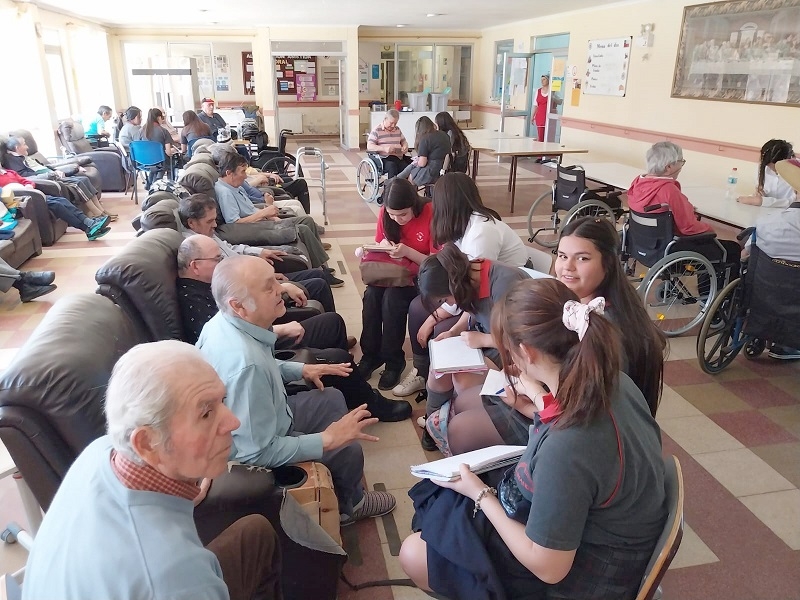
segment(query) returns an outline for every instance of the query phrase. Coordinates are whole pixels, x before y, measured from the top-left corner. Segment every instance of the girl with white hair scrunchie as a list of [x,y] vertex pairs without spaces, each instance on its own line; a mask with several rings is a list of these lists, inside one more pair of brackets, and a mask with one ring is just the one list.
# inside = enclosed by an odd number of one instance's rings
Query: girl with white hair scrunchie
[[602,315],[604,302],[600,297],[582,305],[573,291],[555,279],[540,279],[517,282],[492,311],[491,332],[502,355],[505,374],[519,379],[521,385],[542,381],[551,392],[535,399],[539,409],[530,428],[528,444],[517,464],[478,476],[462,463],[458,480],[447,482],[424,480],[408,491],[415,508],[415,533],[405,539],[399,555],[403,569],[419,587],[445,597],[578,598],[593,600],[634,597],[666,519],[664,477],[660,431],[639,388],[620,368],[621,347],[618,330]]

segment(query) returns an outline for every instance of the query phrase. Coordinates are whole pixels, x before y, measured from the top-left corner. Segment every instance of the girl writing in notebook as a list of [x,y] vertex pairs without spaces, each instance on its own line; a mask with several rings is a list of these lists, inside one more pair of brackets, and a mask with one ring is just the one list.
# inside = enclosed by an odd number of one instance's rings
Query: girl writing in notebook
[[[529,277],[520,269],[487,259],[471,260],[452,243],[446,243],[439,252],[425,259],[420,266],[419,277],[421,303],[431,315],[444,303],[452,305],[463,311],[449,329],[438,334],[434,339],[441,340],[460,335],[470,348],[482,348],[489,367],[498,368],[503,362],[491,336],[490,317],[492,308],[513,284]],[[428,375],[426,386],[427,391],[426,428],[422,440],[423,449],[432,450],[438,446],[443,453],[449,455],[447,440],[447,423],[451,415],[473,408],[474,398],[466,403],[459,401],[459,391],[480,385],[485,378],[485,373],[466,373],[445,374],[438,377],[431,371]]]
[[[369,379],[374,371],[385,364],[386,368],[381,374],[378,386],[379,390],[389,390],[398,384],[406,364],[403,346],[406,333],[406,321],[410,303],[419,294],[416,285],[404,287],[382,287],[367,285],[363,298],[361,348],[364,355],[357,367],[365,379]],[[406,179],[393,178],[386,183],[383,206],[378,216],[375,241],[391,248],[389,255],[393,258],[403,258],[412,271],[416,271],[418,266],[433,250],[431,230],[432,208],[430,201],[419,196],[414,185]]]
[[404,570],[420,588],[451,598],[580,598],[584,600],[634,598],[666,518],[664,478],[660,431],[639,388],[621,370],[621,346],[617,329],[603,316],[604,301],[601,296],[584,305],[566,285],[550,278],[518,282],[492,312],[491,329],[507,374],[518,376],[523,383],[542,381],[551,393],[536,396],[537,411],[526,450],[515,467],[493,471],[479,477],[460,465],[461,479],[448,483],[420,482],[409,491],[416,512],[411,526],[416,532],[404,540],[399,557]]
[[[622,344],[622,368],[642,392],[649,406],[651,414],[655,416],[661,396],[666,338],[650,319],[634,289],[630,284],[619,258],[620,240],[615,228],[608,220],[591,217],[585,217],[571,222],[562,229],[554,269],[556,277],[576,294],[584,304],[599,296],[606,299],[605,316],[619,327]],[[529,382],[524,393],[515,393],[508,389],[503,396],[496,395],[480,398],[480,387],[460,391],[461,402],[471,407],[450,419],[448,426],[448,438],[450,450],[457,454],[497,444],[521,445],[526,443],[535,408],[531,398],[547,392],[540,382]]]
[[787,208],[796,198],[796,191],[775,171],[775,163],[795,157],[792,144],[784,140],[771,139],[761,147],[760,160],[758,171],[758,183],[754,194],[747,196],[741,196],[736,199],[739,203],[768,207]]

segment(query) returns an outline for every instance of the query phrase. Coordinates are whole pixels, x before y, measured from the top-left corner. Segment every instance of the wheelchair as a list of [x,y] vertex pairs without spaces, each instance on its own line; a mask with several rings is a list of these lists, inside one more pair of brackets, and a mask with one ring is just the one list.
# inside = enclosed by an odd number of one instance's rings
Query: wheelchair
[[[585,171],[580,165],[566,166],[558,165],[556,179],[553,183],[550,191],[544,193],[534,202],[529,211],[527,219],[529,236],[528,241],[537,243],[548,248],[556,248],[560,229],[575,219],[588,216],[605,218],[614,223],[623,215],[620,198],[621,192],[609,185],[590,191],[585,184]],[[552,205],[552,226],[534,230],[533,219],[538,206],[548,198]],[[546,236],[543,232],[549,232]]]
[[710,374],[717,374],[730,365],[743,348],[745,358],[752,360],[758,357],[770,342],[795,348],[800,346],[800,306],[794,300],[800,292],[800,263],[770,257],[753,244],[749,258],[742,263],[742,276],[729,284],[718,294],[705,316],[697,341],[697,358],[703,371]]
[[281,177],[294,179],[303,177],[302,169],[296,165],[296,157],[286,152],[287,137],[294,135],[293,131],[288,129],[282,129],[279,134],[279,141],[278,146],[274,146],[256,145],[251,139],[250,152],[250,166],[265,172],[278,173]]
[[645,214],[629,210],[622,233],[621,259],[627,275],[636,280],[635,274],[638,264],[649,268],[640,278],[638,292],[649,315],[666,336],[673,337],[686,333],[703,321],[715,299],[718,290],[726,287],[733,269],[738,267],[738,261],[728,260],[728,252],[712,232],[688,236],[676,236],[673,232],[673,216],[666,203],[647,207]]
[[382,196],[382,187],[385,180],[384,176],[385,172],[383,161],[379,154],[374,152],[367,152],[367,157],[361,160],[357,167],[356,177],[357,181],[357,189],[360,197],[367,202],[377,202]]

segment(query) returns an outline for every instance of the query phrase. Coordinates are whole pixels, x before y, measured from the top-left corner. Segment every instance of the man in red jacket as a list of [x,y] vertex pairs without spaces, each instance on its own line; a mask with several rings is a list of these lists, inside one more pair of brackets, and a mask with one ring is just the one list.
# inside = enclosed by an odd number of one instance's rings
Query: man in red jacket
[[[681,148],[672,142],[665,141],[654,144],[646,153],[647,174],[640,176],[633,181],[627,193],[629,209],[639,213],[644,213],[646,208],[654,205],[667,204],[673,215],[675,235],[686,236],[714,232],[713,227],[706,222],[699,221],[694,207],[682,192],[677,178],[685,163]],[[700,244],[695,248],[690,248],[687,243],[681,243],[681,249],[697,251],[712,260],[720,259],[718,246],[706,242]],[[741,249],[737,242],[729,240],[719,240],[727,253],[727,263],[739,264]],[[659,209],[652,212],[663,212],[667,209]]]
[[[94,219],[86,216],[65,198],[45,195],[47,206],[51,213],[64,221],[69,225],[85,232],[89,240],[93,241],[107,234],[111,230],[107,225],[110,217],[105,215]],[[0,188],[12,184],[18,184],[25,188],[35,189],[35,183],[21,176],[14,171],[0,168]]]

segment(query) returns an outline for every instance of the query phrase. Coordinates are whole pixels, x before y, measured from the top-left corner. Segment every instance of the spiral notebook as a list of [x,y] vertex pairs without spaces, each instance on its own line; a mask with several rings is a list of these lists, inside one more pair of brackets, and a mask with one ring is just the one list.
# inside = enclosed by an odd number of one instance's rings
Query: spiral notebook
[[429,342],[430,362],[430,369],[436,375],[459,372],[480,372],[488,369],[481,349],[473,349],[468,346],[461,336],[456,336],[437,341],[433,340]]
[[452,481],[460,478],[459,465],[466,462],[472,472],[479,474],[495,469],[515,464],[526,449],[526,446],[496,445],[419,465],[411,466],[411,474],[417,477],[441,481]]

